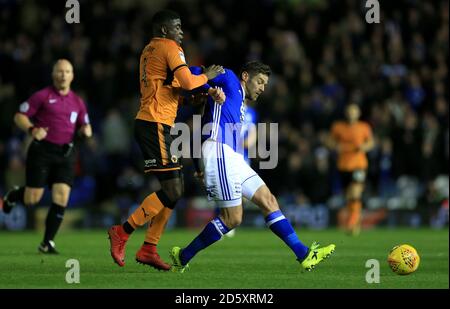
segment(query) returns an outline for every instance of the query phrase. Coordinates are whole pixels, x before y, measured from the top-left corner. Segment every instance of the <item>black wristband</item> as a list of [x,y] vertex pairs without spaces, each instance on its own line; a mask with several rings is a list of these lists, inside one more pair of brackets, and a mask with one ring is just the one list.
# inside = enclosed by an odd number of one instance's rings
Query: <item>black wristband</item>
[[32,127],[28,128],[28,132],[31,136],[32,134],[32,132],[35,127],[34,126],[30,126]]

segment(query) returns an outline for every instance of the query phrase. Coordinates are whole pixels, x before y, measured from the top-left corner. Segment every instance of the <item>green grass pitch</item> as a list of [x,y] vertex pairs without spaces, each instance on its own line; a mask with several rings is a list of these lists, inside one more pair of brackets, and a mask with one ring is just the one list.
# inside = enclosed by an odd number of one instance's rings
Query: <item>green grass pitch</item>
[[[147,266],[140,265],[135,262],[134,256],[144,238],[143,230],[137,232],[131,237],[127,247],[126,267],[121,268],[113,263],[109,253],[109,244],[106,231],[62,231],[57,238],[57,247],[61,254],[57,256],[37,254],[37,246],[41,238],[41,233],[31,232],[0,232],[0,288],[163,288],[176,289],[180,288],[221,289],[232,288],[271,289],[286,288],[290,289],[305,288],[366,288],[370,289],[385,288],[449,288],[449,229],[441,230],[419,229],[380,229],[363,232],[359,237],[350,237],[337,230],[314,231],[308,230],[298,230],[300,238],[308,245],[316,240],[323,244],[336,243],[336,252],[311,272],[302,272],[292,253],[281,241],[267,229],[238,229],[234,238],[226,238],[197,255],[191,263],[191,269],[183,274],[157,271]],[[387,253],[395,244],[406,243],[413,245],[418,251],[422,261],[419,268],[413,275],[401,276],[392,273],[386,261]],[[159,251],[163,259],[169,261],[168,252],[173,245],[184,246],[196,235],[197,231],[179,229],[167,231],[161,240]],[[74,258],[80,262],[80,284],[66,284],[66,260]],[[368,269],[365,265],[368,259],[377,259],[380,263],[380,283],[368,284],[365,279]]]

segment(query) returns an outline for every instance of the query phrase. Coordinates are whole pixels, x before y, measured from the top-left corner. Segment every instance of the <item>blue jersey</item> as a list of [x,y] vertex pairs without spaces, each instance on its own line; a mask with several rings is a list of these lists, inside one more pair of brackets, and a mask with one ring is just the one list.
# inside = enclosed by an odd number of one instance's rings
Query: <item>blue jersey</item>
[[[246,106],[245,116],[243,125],[241,133],[241,137],[245,140],[247,139],[250,132],[252,126],[256,126],[258,119],[257,113],[255,109],[249,106]],[[250,159],[248,156],[248,149],[244,149],[244,158],[247,163],[250,164]]]
[[[235,152],[243,153],[243,137],[241,133],[242,128],[245,117],[246,108],[244,102],[245,94],[239,79],[233,71],[225,68],[225,73],[219,75],[200,88],[205,91],[211,87],[221,87],[226,96],[226,100],[222,105],[215,103],[211,97],[208,98],[202,119],[202,128],[208,127],[207,133],[202,135],[202,141],[208,139],[212,139],[218,142],[229,145]],[[202,71],[200,67],[191,67],[190,69],[193,74],[199,75]]]

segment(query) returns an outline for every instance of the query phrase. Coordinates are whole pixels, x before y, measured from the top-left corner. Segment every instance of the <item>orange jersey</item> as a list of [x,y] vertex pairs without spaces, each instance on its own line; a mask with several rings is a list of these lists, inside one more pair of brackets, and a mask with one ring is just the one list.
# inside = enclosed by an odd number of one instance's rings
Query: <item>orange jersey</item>
[[338,121],[332,126],[331,134],[333,138],[339,146],[340,151],[338,155],[338,169],[341,171],[353,171],[359,169],[367,169],[368,163],[366,153],[357,149],[363,144],[363,143],[372,138],[372,131],[369,125],[365,122],[359,121],[353,124],[349,124],[348,122]]
[[[177,71],[185,70],[189,71],[187,66],[182,48],[178,45],[175,41],[163,38],[153,38],[143,51],[140,58],[140,89],[141,95],[140,104],[140,108],[135,119],[162,123],[173,127],[176,116],[180,97],[181,85],[180,80],[175,76]],[[207,79],[205,75],[197,76],[184,76],[188,79],[192,79],[194,87],[198,87],[206,83]]]

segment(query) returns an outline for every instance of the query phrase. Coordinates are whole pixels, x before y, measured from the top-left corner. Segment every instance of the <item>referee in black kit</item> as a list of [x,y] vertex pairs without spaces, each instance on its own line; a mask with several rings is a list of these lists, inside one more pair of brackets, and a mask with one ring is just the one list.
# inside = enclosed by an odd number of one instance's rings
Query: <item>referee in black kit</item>
[[54,64],[52,73],[53,85],[45,88],[35,93],[26,101],[21,104],[19,112],[15,113],[14,122],[20,129],[30,134],[33,139],[28,150],[26,162],[26,186],[15,187],[4,195],[3,210],[6,214],[10,213],[15,204],[19,202],[25,205],[35,205],[41,200],[46,185],[50,186],[52,193],[52,204],[47,214],[44,238],[38,249],[41,253],[56,254],[54,239],[63,219],[64,213],[67,206],[74,177],[74,171],[75,157],[73,149],[73,141],[76,134],[82,137],[92,137],[92,132],[85,104],[81,98],[71,91],[70,87],[74,77],[72,64],[67,59],[60,59]]

